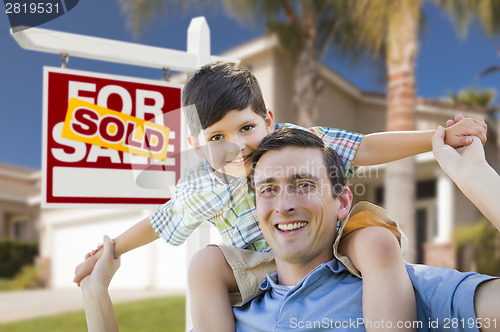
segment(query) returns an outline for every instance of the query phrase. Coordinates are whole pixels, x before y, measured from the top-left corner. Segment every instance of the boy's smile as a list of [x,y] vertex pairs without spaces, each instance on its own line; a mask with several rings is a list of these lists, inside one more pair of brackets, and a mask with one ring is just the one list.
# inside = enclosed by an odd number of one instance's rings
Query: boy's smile
[[206,149],[202,149],[205,155],[214,169],[222,173],[239,178],[246,177],[250,174],[251,168],[251,159],[255,151],[265,136],[274,130],[273,114],[268,109],[265,119],[258,115],[249,107],[243,110],[233,110],[228,112],[222,119],[206,129],[201,130],[197,138],[199,146]]

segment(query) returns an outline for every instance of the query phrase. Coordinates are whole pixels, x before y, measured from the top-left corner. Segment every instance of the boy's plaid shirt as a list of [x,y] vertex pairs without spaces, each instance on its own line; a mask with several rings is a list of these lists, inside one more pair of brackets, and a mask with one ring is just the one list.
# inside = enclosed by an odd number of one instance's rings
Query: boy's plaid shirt
[[[217,227],[226,245],[246,249],[262,251],[270,251],[270,248],[264,238],[259,225],[255,208],[254,195],[249,188],[248,178],[234,178],[228,181],[224,180],[220,173],[216,173],[207,161],[203,161],[197,166],[189,170],[180,179],[170,200],[155,211],[149,218],[154,230],[168,243],[175,245],[181,245],[191,233],[204,221],[209,222]],[[314,127],[308,129],[322,139],[329,146],[333,147],[344,161],[348,177],[356,170],[350,167],[352,161],[361,141],[363,135],[328,127]],[[277,124],[274,129],[291,128],[307,129],[291,124]]]

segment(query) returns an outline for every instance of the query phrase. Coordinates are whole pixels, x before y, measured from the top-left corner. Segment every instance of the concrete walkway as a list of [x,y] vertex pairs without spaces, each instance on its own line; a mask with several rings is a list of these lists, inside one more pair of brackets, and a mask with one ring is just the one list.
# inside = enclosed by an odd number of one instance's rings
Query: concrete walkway
[[[0,324],[28,319],[37,317],[57,314],[72,311],[83,310],[83,303],[80,289],[59,289],[55,290],[38,290],[20,291],[0,292]],[[175,295],[185,295],[185,291],[181,290],[124,290],[110,289],[110,295],[114,303],[131,301]]]

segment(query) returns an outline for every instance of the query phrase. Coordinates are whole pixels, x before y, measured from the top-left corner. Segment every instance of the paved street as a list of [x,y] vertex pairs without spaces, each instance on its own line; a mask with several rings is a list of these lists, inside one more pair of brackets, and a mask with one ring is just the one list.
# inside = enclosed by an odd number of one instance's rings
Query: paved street
[[[18,321],[36,317],[56,314],[71,311],[75,311],[83,309],[83,304],[80,289],[39,290],[0,292],[0,324],[10,322]],[[172,295],[185,294],[182,290],[109,290],[114,303],[138,300]]]

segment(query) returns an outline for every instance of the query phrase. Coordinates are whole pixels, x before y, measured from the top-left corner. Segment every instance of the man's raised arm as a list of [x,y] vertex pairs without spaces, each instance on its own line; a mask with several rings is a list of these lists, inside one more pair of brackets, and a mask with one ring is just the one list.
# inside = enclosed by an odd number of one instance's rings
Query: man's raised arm
[[444,172],[452,179],[466,196],[484,215],[488,219],[489,219],[500,232],[500,177],[492,167],[486,161],[483,147],[480,140],[476,137],[473,138],[473,143],[468,146],[456,149],[444,143],[445,133],[443,128],[439,127],[432,141],[434,155]]
[[86,317],[88,330],[90,332],[114,332],[119,330],[108,291],[108,286],[113,276],[119,267],[120,263],[120,258],[114,258],[114,242],[106,235],[103,240],[103,251],[102,255],[95,266],[91,274],[86,276],[81,282],[81,286]]
[[[455,149],[444,143],[445,131],[440,126],[433,138],[433,152],[435,157],[444,171],[457,185],[460,189],[493,224],[500,232],[500,177],[486,161],[483,147],[480,140],[475,136],[471,145],[459,149]],[[481,283],[477,288],[474,297],[474,306],[477,318],[476,325],[482,331],[500,331],[500,278]]]

